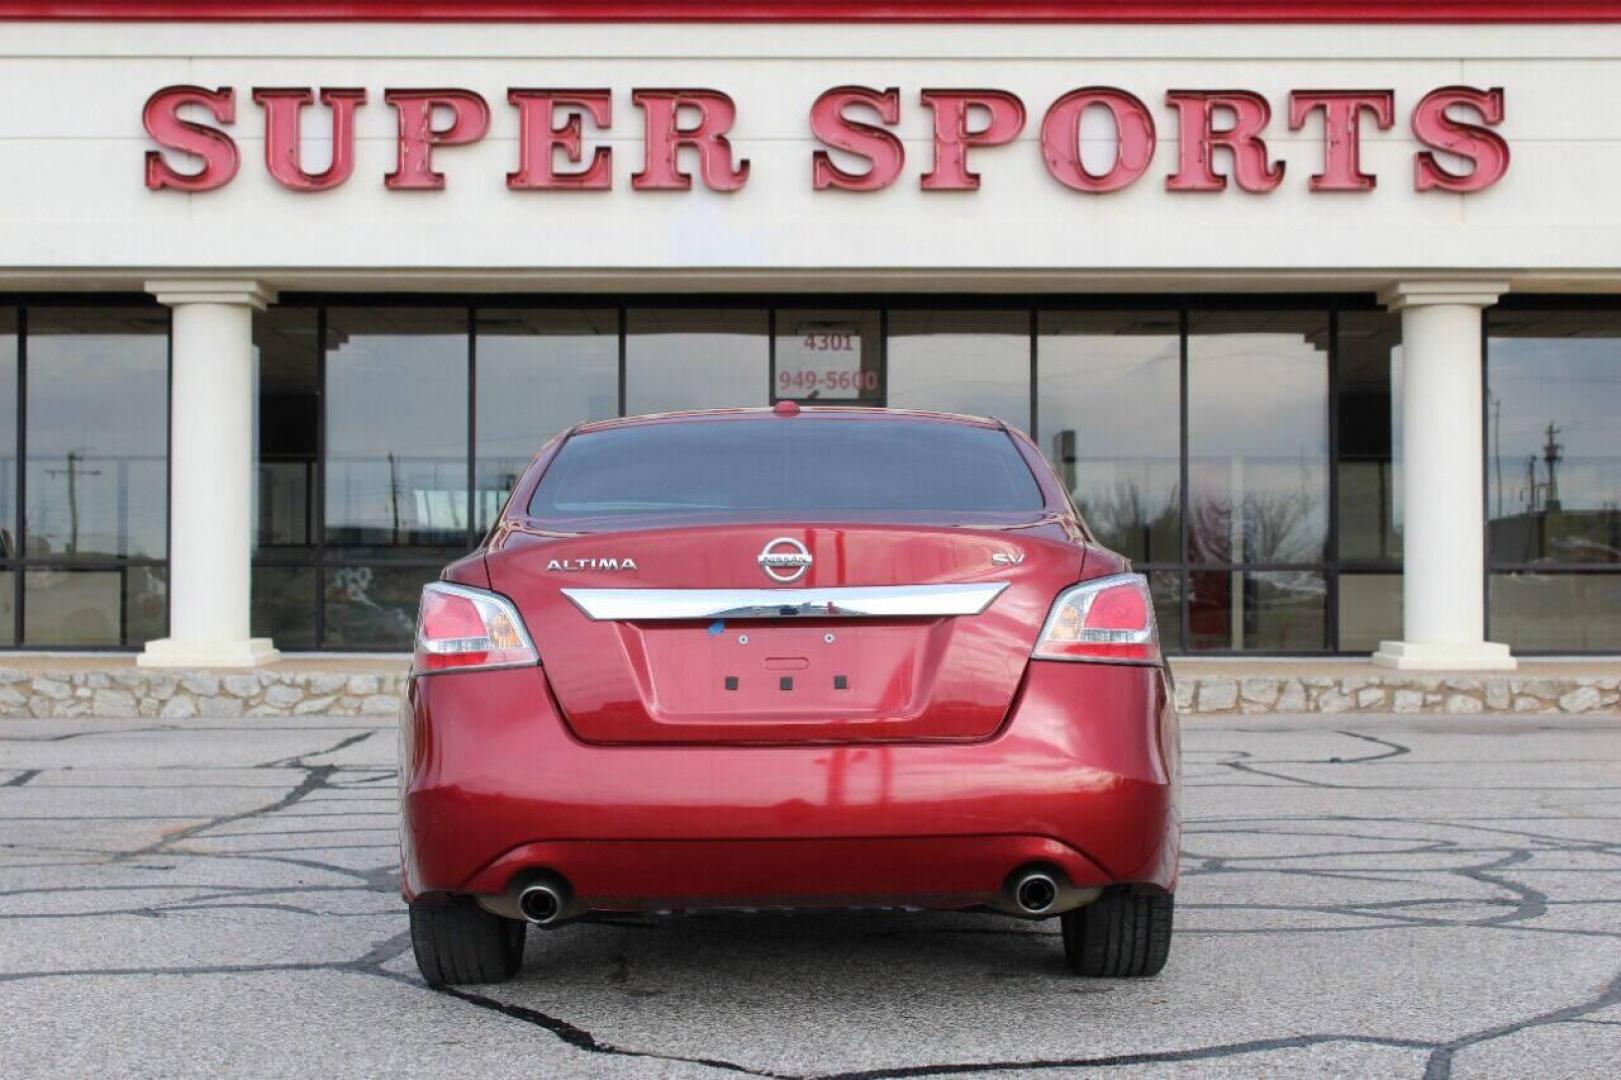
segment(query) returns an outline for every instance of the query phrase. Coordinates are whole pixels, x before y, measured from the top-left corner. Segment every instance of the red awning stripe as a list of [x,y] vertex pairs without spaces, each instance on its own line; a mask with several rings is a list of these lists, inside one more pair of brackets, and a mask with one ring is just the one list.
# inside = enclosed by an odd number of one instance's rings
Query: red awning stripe
[[1047,2],[989,2],[981,0],[747,0],[727,3],[707,0],[315,0],[0,0],[0,19],[51,21],[262,21],[521,22],[1005,22],[1186,23],[1572,23],[1621,21],[1621,3],[1590,0],[1278,0],[1051,0]]

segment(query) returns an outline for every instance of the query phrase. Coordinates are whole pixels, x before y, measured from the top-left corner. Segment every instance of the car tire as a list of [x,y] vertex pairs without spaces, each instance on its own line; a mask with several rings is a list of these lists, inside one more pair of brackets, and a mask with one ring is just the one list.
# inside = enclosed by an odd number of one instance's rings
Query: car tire
[[1158,975],[1167,961],[1172,933],[1174,895],[1161,892],[1137,892],[1127,888],[1109,889],[1093,903],[1061,915],[1062,934],[1067,962],[1076,974],[1099,977],[1133,977]]
[[408,906],[413,951],[420,972],[430,986],[503,982],[516,974],[522,963],[526,924],[489,913],[470,900],[455,900],[441,903],[411,902]]

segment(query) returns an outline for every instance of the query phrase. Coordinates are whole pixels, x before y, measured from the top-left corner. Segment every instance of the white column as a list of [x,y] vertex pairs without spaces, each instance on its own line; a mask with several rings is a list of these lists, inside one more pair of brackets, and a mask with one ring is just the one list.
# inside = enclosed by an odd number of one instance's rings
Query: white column
[[1400,402],[1404,444],[1401,487],[1404,552],[1404,640],[1382,642],[1374,663],[1397,668],[1427,670],[1508,670],[1516,665],[1506,645],[1484,641],[1484,545],[1482,381],[1482,312],[1508,289],[1504,282],[1423,282],[1398,283],[1381,293],[1382,303],[1402,316],[1403,383]]
[[252,317],[275,297],[256,282],[218,280],[149,281],[146,288],[173,311],[170,484],[170,637],[149,642],[137,662],[144,667],[252,667],[279,658],[269,639],[250,638],[250,589],[253,542],[254,384]]

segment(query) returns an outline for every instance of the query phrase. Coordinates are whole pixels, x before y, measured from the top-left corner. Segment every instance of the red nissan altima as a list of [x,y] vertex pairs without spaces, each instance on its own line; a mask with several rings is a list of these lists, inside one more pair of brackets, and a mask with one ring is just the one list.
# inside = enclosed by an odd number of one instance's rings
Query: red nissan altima
[[1002,423],[953,415],[785,405],[770,409],[671,414],[582,424],[548,443],[521,479],[485,543],[424,590],[401,733],[402,875],[417,962],[429,984],[496,982],[518,971],[527,924],[555,927],[594,913],[703,909],[890,907],[989,911],[1027,919],[1060,917],[1065,955],[1076,973],[1107,976],[1155,975],[1168,958],[1178,860],[1179,732],[1145,578],[1096,542],[1032,442]]

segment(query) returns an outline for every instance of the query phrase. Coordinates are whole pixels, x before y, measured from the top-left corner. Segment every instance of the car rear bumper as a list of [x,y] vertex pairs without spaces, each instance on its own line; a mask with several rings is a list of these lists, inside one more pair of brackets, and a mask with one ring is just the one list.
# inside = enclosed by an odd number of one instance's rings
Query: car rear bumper
[[1009,719],[994,736],[972,743],[638,746],[585,744],[568,732],[538,668],[447,674],[413,680],[403,711],[401,732],[402,890],[408,898],[434,893],[501,894],[525,874],[545,870],[565,878],[582,908],[612,910],[696,906],[906,904],[954,908],[989,902],[1015,868],[1036,862],[1056,867],[1080,889],[1126,882],[1174,888],[1179,835],[1176,720],[1157,669],[1119,665],[1033,662]]

